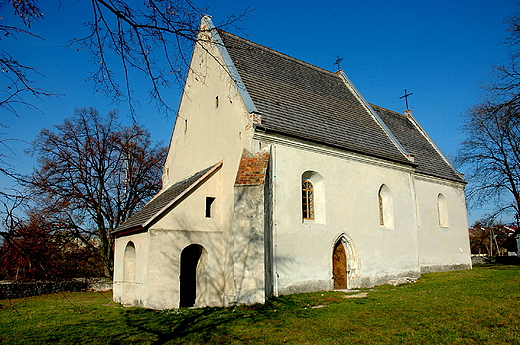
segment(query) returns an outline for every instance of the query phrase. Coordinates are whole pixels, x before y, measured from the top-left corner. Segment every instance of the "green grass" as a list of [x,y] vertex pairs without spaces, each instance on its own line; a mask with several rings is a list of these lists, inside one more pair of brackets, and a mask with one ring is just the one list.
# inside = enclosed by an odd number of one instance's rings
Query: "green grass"
[[7,344],[45,344],[52,343],[73,344],[167,343],[200,344],[377,344],[520,344],[520,268],[516,266],[479,266],[470,271],[424,274],[416,284],[407,284],[396,287],[384,286],[363,290],[369,292],[365,298],[346,298],[343,292],[306,293],[276,298],[263,305],[244,307],[190,309],[155,311],[138,308],[125,308],[112,302],[110,293],[69,293],[0,301],[0,342]]

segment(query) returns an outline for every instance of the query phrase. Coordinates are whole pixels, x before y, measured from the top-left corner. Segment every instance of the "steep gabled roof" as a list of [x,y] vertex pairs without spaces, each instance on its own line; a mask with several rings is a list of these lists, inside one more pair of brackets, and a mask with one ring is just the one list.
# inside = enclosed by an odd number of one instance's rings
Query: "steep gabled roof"
[[221,167],[223,163],[221,162],[200,171],[189,177],[176,183],[167,189],[161,192],[157,195],[139,211],[133,215],[124,223],[111,233],[117,236],[130,233],[131,232],[143,230],[147,228],[160,216],[162,215],[174,205],[176,201],[177,201],[193,190],[202,183]]
[[[253,102],[255,111],[259,112],[259,124],[267,130],[340,148],[347,150],[401,163],[414,165],[417,172],[458,182],[465,182],[461,175],[456,171],[414,119],[367,103],[342,72],[332,73],[218,29],[219,36],[240,79],[239,85],[244,85],[246,92]],[[413,163],[407,159],[409,153],[415,157]]]
[[447,179],[459,182],[465,182],[461,176],[449,163],[439,150],[435,146],[412,116],[403,115],[393,111],[373,105],[373,109],[377,112],[382,120],[386,123],[387,127],[391,130],[407,151],[413,154],[417,163],[416,172],[424,174]]
[[407,164],[412,164],[400,148],[400,144],[394,140],[372,112],[370,106],[363,101],[352,86],[347,83],[340,73],[332,73],[220,30],[219,35],[244,85],[260,115],[260,125],[268,130],[384,159]]

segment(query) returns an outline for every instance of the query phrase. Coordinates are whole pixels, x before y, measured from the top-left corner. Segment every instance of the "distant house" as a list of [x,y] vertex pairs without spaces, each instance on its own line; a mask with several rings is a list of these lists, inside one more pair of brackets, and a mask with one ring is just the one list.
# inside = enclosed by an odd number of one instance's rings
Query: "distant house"
[[408,111],[401,114],[367,103],[342,71],[333,73],[214,28],[209,17],[202,20],[199,44],[195,46],[163,173],[163,190],[141,210],[115,231],[114,301],[158,309],[191,306],[224,306],[233,303],[262,303],[268,296],[301,292],[375,286],[397,277],[416,277],[425,272],[471,268],[464,192],[465,182]]

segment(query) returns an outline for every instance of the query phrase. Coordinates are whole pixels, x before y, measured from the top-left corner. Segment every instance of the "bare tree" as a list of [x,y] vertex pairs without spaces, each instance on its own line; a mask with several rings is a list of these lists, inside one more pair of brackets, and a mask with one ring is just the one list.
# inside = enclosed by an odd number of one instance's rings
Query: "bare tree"
[[38,158],[39,166],[25,182],[27,194],[32,196],[41,211],[53,218],[51,222],[61,224],[61,228],[81,240],[84,245],[97,248],[107,276],[111,276],[112,271],[113,241],[109,233],[121,224],[160,190],[162,169],[166,154],[166,148],[152,143],[149,132],[137,125],[125,127],[118,122],[116,112],[112,112],[102,118],[94,108],[89,109],[77,109],[73,117],[65,120],[63,124],[55,126],[54,130],[44,129],[33,143],[32,153]]
[[[190,56],[193,45],[198,43],[197,36],[201,19],[205,13],[204,9],[196,8],[190,0],[144,0],[140,5],[137,1],[130,6],[126,0],[91,0],[91,20],[86,23],[87,33],[78,33],[78,38],[71,38],[70,45],[91,52],[91,61],[95,67],[93,74],[86,77],[94,82],[95,89],[103,93],[118,104],[123,102],[129,106],[132,116],[135,111],[134,85],[142,86],[144,80],[149,84],[148,92],[149,100],[156,103],[159,109],[167,111],[173,110],[161,94],[164,90],[183,82],[189,63]],[[40,72],[26,65],[3,50],[0,61],[4,79],[8,80],[3,91],[3,99],[0,99],[0,107],[16,113],[15,106],[21,104],[31,107],[36,107],[27,99],[31,95],[37,98],[44,96],[55,96],[52,92],[36,87],[30,77]],[[0,25],[0,31],[4,33],[4,40],[19,34],[38,36],[30,31],[31,23],[44,19],[44,14],[40,9],[37,0],[4,0],[3,7],[0,1],[0,9],[6,10],[8,6],[22,22],[19,27],[13,27]],[[218,25],[221,28],[235,26],[249,10],[238,16],[231,15]]]
[[520,118],[514,106],[506,104],[497,104],[486,101],[470,109],[465,115],[463,129],[467,138],[462,144],[458,154],[457,161],[462,165],[468,166],[467,178],[470,182],[467,189],[468,199],[474,206],[480,206],[484,204],[493,204],[497,206],[489,218],[495,218],[504,213],[510,211],[516,218],[520,210]]
[[[30,211],[27,218],[19,218],[15,221],[9,221],[8,224],[4,224],[3,241],[0,245],[0,279],[6,279],[18,281],[39,280],[58,280],[79,277],[96,277],[103,273],[103,266],[96,253],[95,248],[84,245],[70,233],[64,230],[62,224],[53,222],[54,217],[37,211]],[[5,220],[12,219],[12,213]]]
[[495,76],[494,82],[486,87],[487,93],[483,101],[468,110],[464,115],[464,123],[462,129],[467,137],[462,144],[456,159],[459,164],[466,167],[466,176],[469,182],[467,189],[468,200],[471,206],[493,205],[497,207],[483,220],[492,223],[494,219],[505,213],[513,215],[518,223],[520,208],[520,72],[517,67],[520,54],[520,18],[517,14],[509,18],[509,35],[506,41],[510,48],[510,59],[508,64],[500,65],[494,68]]
[[509,48],[509,62],[506,64],[502,64],[495,67],[494,70],[496,78],[495,82],[490,84],[487,89],[493,98],[516,108],[517,111],[520,106],[520,71],[518,66],[520,57],[520,16],[516,14],[505,20],[509,24],[508,31],[509,34],[505,41]]
[[[33,77],[40,74],[35,68],[28,66],[13,56],[6,50],[0,51],[0,66],[1,76],[0,80],[2,87],[0,99],[0,108],[17,115],[15,106],[20,105],[38,109],[34,104],[26,99],[32,96],[38,99],[45,97],[57,95],[47,90],[37,87],[34,83]],[[0,24],[0,39],[6,40],[15,39],[20,35],[27,35],[42,38],[30,31],[31,25],[33,22],[43,18],[43,14],[40,10],[36,2],[31,0],[24,0],[16,1],[12,0],[4,1],[0,5],[0,10],[5,11],[7,6],[13,9],[13,14],[21,20],[22,25],[18,26],[11,26]]]

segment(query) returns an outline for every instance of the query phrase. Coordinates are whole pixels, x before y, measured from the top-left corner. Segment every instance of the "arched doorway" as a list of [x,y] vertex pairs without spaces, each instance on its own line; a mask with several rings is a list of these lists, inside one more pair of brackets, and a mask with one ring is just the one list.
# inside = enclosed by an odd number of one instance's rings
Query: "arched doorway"
[[357,276],[357,272],[359,268],[358,256],[350,238],[345,234],[341,234],[334,244],[332,256],[332,271],[333,275],[334,289],[350,289],[352,284],[352,278]]
[[333,271],[334,289],[347,289],[348,284],[347,279],[348,281],[347,272],[347,261],[345,248],[341,240],[340,240],[335,243],[333,254]]
[[206,282],[204,265],[205,267],[205,249],[201,245],[195,244],[191,244],[183,249],[181,253],[180,268],[180,302],[179,307],[192,307],[196,304],[203,304],[201,300],[205,294]]
[[134,243],[130,241],[126,245],[124,253],[123,270],[123,291],[122,302],[128,304],[133,304],[136,298],[135,288],[136,280],[136,253]]

